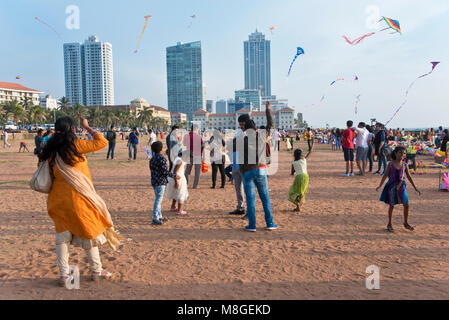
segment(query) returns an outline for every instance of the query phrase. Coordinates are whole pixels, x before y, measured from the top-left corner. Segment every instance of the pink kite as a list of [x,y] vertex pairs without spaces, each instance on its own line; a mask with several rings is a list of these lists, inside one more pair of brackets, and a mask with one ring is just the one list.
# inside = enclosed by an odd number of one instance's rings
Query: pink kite
[[364,39],[375,34],[375,32],[374,32],[367,34],[355,39],[352,41],[344,35],[342,36],[346,41],[348,44],[352,45],[356,45],[358,44]]

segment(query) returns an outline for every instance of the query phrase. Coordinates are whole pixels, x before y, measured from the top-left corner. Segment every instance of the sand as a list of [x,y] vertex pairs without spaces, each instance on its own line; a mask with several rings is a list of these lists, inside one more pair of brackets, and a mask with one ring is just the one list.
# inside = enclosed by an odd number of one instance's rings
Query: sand
[[[379,194],[374,190],[381,178],[370,175],[365,177],[340,177],[344,165],[341,152],[331,152],[329,146],[319,146],[309,160],[310,187],[302,213],[293,213],[294,206],[287,201],[288,189],[293,179],[290,175],[291,154],[283,146],[278,174],[269,178],[270,192],[275,221],[280,227],[275,231],[265,231],[262,207],[259,198],[256,202],[258,232],[249,234],[242,229],[248,222],[227,213],[236,207],[234,186],[227,184],[225,189],[210,190],[210,173],[202,174],[198,190],[191,190],[187,207],[188,215],[181,218],[169,212],[169,201],[164,199],[163,212],[170,221],[162,226],[151,226],[151,218],[154,195],[150,182],[148,163],[141,147],[138,162],[128,162],[125,144],[121,140],[117,146],[117,160],[105,161],[106,149],[89,156],[89,163],[97,191],[107,203],[117,227],[127,240],[119,252],[114,252],[106,246],[101,248],[103,267],[114,274],[112,281],[99,283],[90,282],[87,260],[83,249],[71,247],[70,264],[77,265],[81,272],[81,290],[70,290],[57,287],[58,274],[54,244],[54,226],[46,211],[46,196],[29,189],[28,182],[37,165],[32,153],[18,154],[18,141],[14,141],[13,150],[0,149],[0,299],[449,299],[449,194],[437,191],[439,169],[429,169],[429,174],[413,176],[423,194],[420,198],[409,185],[408,191],[411,205],[410,223],[417,228],[412,233],[402,228],[402,210],[398,207],[395,212],[394,224],[395,234],[386,233],[387,206],[378,201]],[[369,290],[365,288],[366,269],[370,264],[380,267],[380,290]]]

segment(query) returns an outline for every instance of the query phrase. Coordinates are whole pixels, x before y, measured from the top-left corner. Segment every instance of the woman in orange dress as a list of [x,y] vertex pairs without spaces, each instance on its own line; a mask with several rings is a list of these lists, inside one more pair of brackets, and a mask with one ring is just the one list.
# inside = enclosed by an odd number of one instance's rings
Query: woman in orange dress
[[57,120],[55,124],[55,133],[45,146],[39,157],[41,161],[49,161],[54,178],[51,190],[48,197],[47,205],[48,213],[54,222],[56,234],[56,247],[57,259],[60,275],[60,285],[64,286],[69,274],[69,245],[82,246],[86,251],[92,273],[92,280],[98,280],[111,277],[111,274],[102,269],[98,246],[108,242],[114,250],[119,243],[120,237],[115,233],[110,215],[106,206],[94,189],[90,172],[85,154],[97,151],[107,146],[108,142],[102,135],[90,128],[86,119],[82,119],[82,127],[94,137],[91,141],[78,139],[73,121],[70,117],[64,117]]

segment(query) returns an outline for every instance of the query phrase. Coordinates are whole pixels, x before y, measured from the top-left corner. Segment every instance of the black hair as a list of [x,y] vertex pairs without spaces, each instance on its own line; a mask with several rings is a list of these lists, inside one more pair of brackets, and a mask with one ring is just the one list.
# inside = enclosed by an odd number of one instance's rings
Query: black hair
[[302,155],[302,149],[297,149],[294,151],[294,155],[295,161],[300,160]]
[[364,122],[360,122],[359,125],[359,126],[366,127],[366,124]]
[[158,141],[154,142],[151,146],[151,148],[153,152],[158,154],[162,151],[163,147],[163,146],[162,142]]
[[71,117],[63,117],[58,119],[55,124],[56,133],[52,136],[44,147],[39,157],[40,160],[43,161],[50,159],[53,161],[56,157],[57,153],[67,165],[73,166],[79,161],[85,161],[81,154],[77,150],[75,144],[77,137],[74,131],[75,128],[74,123]]
[[402,146],[397,146],[391,154],[391,158],[394,160],[396,160],[396,153],[400,151],[406,151],[406,148]]
[[366,125],[366,129],[371,133],[373,133],[373,131],[374,131],[372,126],[368,125]]
[[178,125],[173,125],[171,129],[171,131],[173,131],[180,128],[179,127]]
[[379,126],[381,128],[385,127],[384,126],[382,123],[378,122],[377,121],[376,126]]
[[40,128],[39,130],[38,128],[37,134],[39,134],[43,132],[44,130]]
[[247,121],[246,119],[245,126],[245,130],[251,129],[255,130],[257,129],[256,125],[254,121],[250,119],[248,119]]
[[347,123],[347,127],[352,127],[353,125],[353,121],[349,120],[350,121],[347,121],[346,125]]
[[114,125],[111,125],[110,128],[111,130],[114,129]]
[[266,127],[262,125],[261,127],[260,125],[260,129],[266,129]]
[[246,123],[249,119],[250,121],[250,116],[247,114],[243,114],[238,117],[238,122],[241,123],[245,122]]

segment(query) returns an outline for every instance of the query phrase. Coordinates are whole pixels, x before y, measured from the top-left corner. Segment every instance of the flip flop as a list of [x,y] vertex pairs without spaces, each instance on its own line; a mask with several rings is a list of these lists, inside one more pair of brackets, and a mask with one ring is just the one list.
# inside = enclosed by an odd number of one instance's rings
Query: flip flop
[[183,211],[178,212],[177,215],[187,215],[187,212],[183,210]]
[[414,231],[414,227],[413,227],[408,224],[404,224],[404,227],[409,230],[412,231]]

